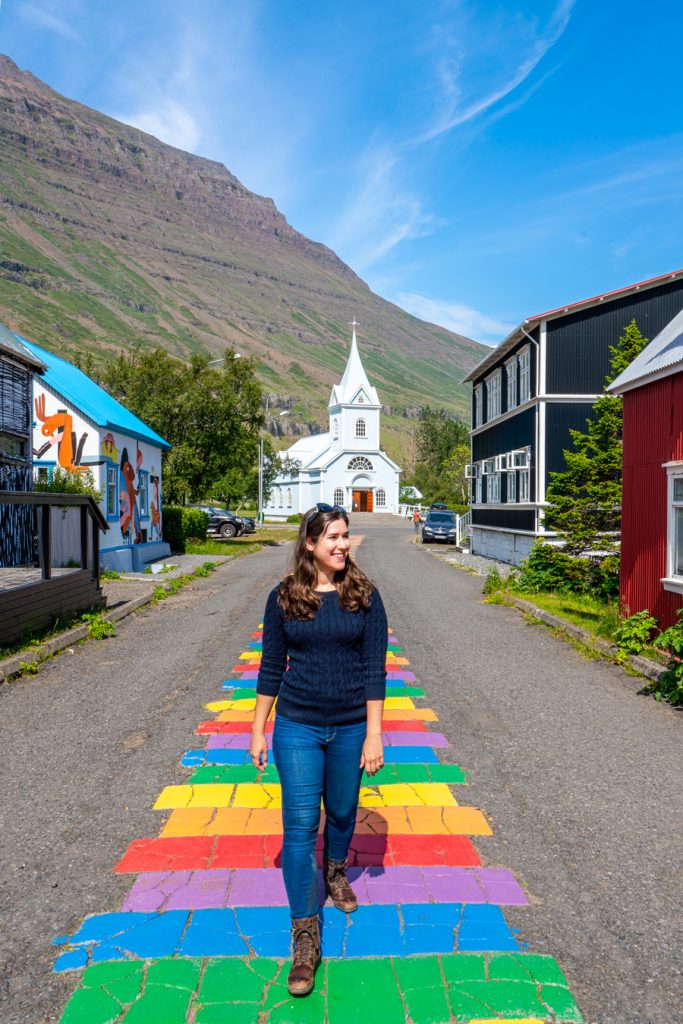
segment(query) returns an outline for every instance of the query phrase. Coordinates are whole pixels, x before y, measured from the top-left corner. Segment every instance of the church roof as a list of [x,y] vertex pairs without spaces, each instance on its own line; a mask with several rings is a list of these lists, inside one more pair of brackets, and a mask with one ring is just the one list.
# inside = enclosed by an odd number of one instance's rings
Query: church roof
[[288,457],[293,459],[297,459],[301,464],[301,468],[306,468],[312,464],[315,465],[319,457],[326,451],[330,444],[330,434],[328,432],[321,434],[307,436],[294,443],[290,448],[280,453],[282,458]]
[[356,337],[355,324],[354,320],[351,347],[346,367],[341,382],[333,387],[329,407],[346,404],[350,404],[354,401],[361,390],[365,393],[365,404],[370,405],[381,406],[376,390],[370,384],[362,364],[358,350]]

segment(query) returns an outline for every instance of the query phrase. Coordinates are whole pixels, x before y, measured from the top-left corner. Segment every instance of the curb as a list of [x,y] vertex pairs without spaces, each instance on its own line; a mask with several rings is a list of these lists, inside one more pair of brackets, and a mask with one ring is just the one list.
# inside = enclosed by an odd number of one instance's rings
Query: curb
[[595,636],[586,630],[537,606],[530,601],[506,595],[503,602],[509,606],[530,614],[548,626],[561,629],[565,633],[581,641],[586,642],[588,646],[598,651],[619,667],[626,664],[643,676],[654,682],[658,681],[661,675],[666,671],[664,667],[642,656],[628,656],[623,663],[615,662],[615,654],[618,649],[615,645]]

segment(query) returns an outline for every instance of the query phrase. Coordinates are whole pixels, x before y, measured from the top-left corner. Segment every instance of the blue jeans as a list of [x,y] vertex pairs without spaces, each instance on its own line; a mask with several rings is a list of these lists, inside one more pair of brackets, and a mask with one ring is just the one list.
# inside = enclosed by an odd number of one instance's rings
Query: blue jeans
[[295,722],[277,714],[273,737],[273,749],[282,788],[283,842],[282,867],[292,918],[304,918],[317,914],[319,908],[318,881],[315,846],[320,822],[321,798],[326,813],[323,854],[326,859],[342,861],[346,858],[354,830],[362,771],[359,764],[366,733],[366,722],[333,726],[316,726]]

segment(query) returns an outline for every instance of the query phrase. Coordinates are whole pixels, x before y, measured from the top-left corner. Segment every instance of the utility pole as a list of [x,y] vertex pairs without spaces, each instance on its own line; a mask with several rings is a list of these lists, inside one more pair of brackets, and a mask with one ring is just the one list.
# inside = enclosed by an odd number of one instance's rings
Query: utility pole
[[264,444],[262,436],[259,440],[258,463],[258,511],[257,520],[260,525],[263,523],[263,473],[264,451]]

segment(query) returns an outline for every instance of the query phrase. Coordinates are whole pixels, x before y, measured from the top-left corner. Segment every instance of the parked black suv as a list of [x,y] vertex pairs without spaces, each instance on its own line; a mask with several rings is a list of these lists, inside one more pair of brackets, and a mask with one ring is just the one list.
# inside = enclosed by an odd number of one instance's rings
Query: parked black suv
[[429,511],[422,528],[422,543],[441,542],[456,544],[457,540],[457,517],[455,513],[448,511]]
[[253,532],[247,525],[243,518],[228,510],[208,505],[193,505],[192,507],[204,512],[209,516],[208,533],[217,534],[224,538],[229,538],[241,535],[245,532]]

